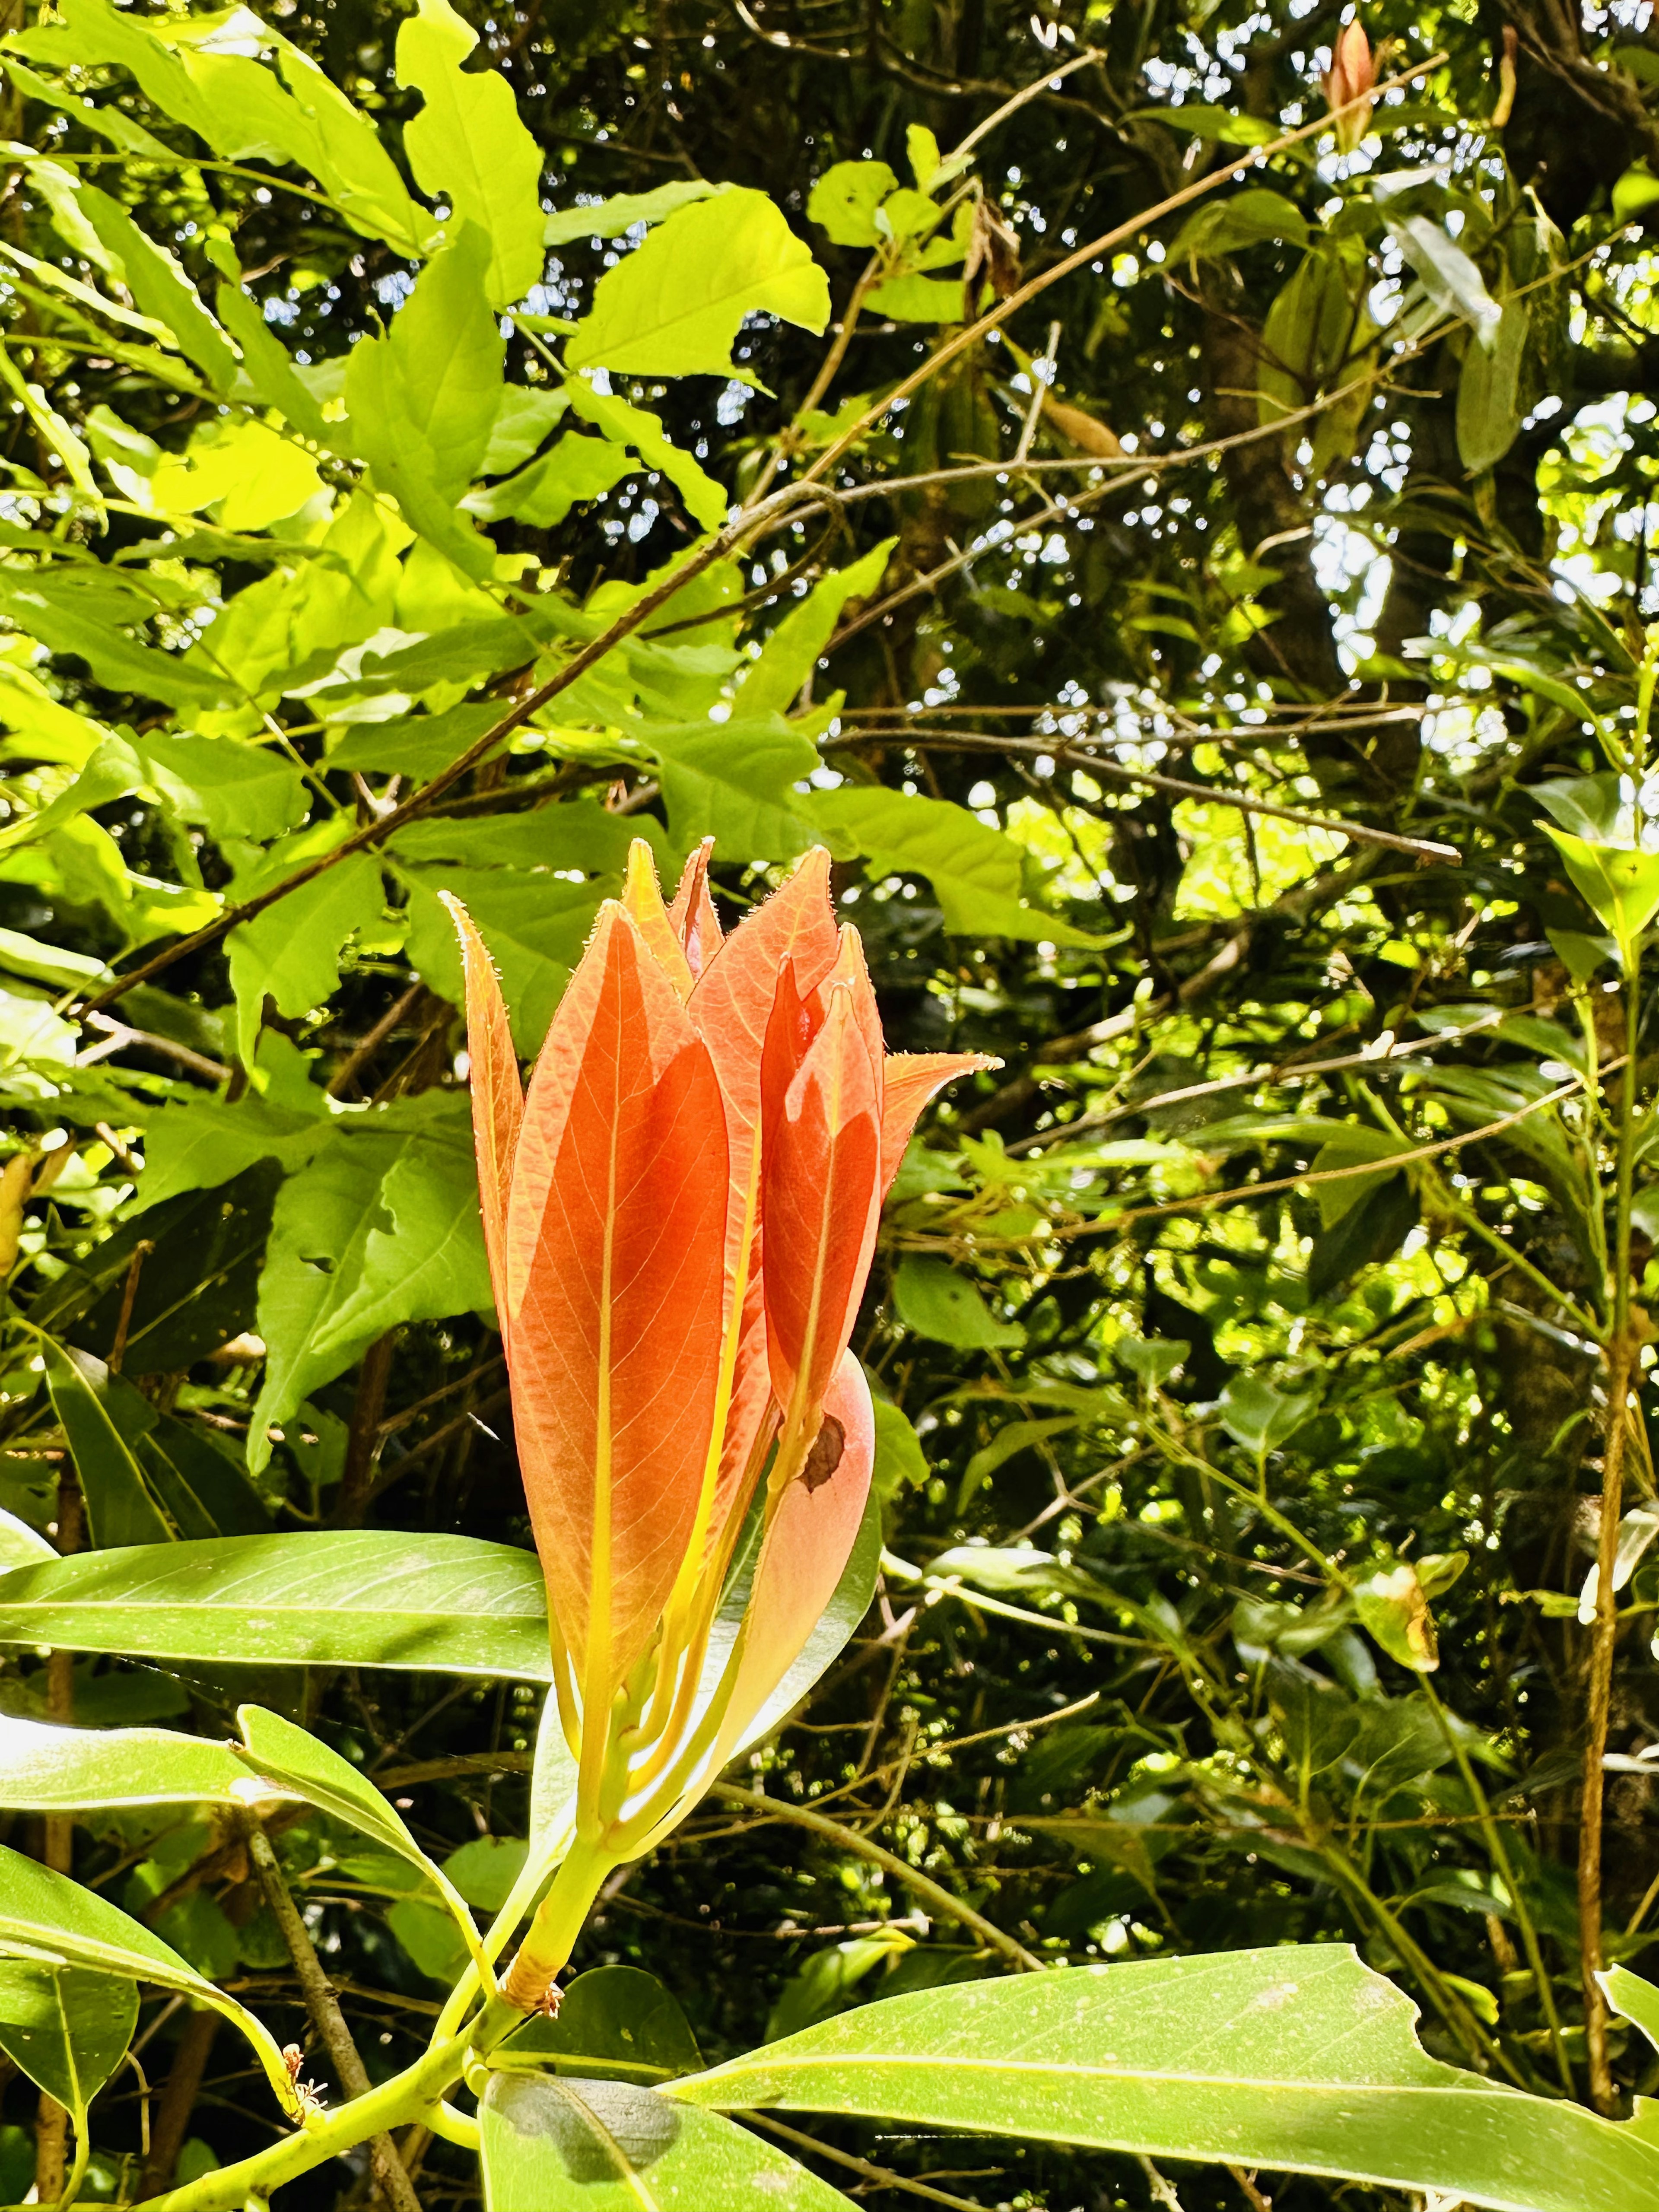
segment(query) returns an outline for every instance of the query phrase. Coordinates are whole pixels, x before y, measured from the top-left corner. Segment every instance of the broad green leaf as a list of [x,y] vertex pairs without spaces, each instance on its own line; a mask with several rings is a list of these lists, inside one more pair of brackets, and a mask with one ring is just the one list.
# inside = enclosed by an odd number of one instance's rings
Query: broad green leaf
[[443,1870],[421,1849],[393,1806],[356,1767],[304,1729],[258,1705],[244,1705],[237,1712],[246,1767],[258,1778],[276,1783],[365,1834],[417,1870],[441,1895],[468,1950],[478,1955],[476,1931],[465,1901]]
[[459,1536],[364,1530],[282,1534],[85,1553],[0,1575],[0,1623],[9,1643],[222,1664],[228,1651],[246,1665],[365,1665],[545,1681],[550,1679],[544,1583],[533,1553]]
[[775,627],[738,688],[734,712],[738,715],[787,712],[817,664],[848,602],[870,596],[878,586],[896,539],[889,538],[844,569],[826,575]]
[[634,450],[647,467],[659,471],[680,491],[689,514],[706,529],[718,526],[725,519],[729,501],[725,489],[702,470],[693,454],[669,441],[657,416],[609,393],[600,393],[586,378],[574,377],[568,381],[564,391],[574,410],[609,440]]
[[1529,325],[1528,301],[1516,296],[1504,302],[1493,344],[1472,346],[1466,351],[1459,375],[1456,410],[1456,433],[1460,458],[1469,472],[1478,474],[1493,466],[1510,450],[1520,431],[1525,410],[1520,397],[1522,374]]
[[409,957],[435,991],[459,1004],[462,988],[453,926],[436,897],[445,889],[465,904],[497,963],[519,1051],[527,1059],[538,1051],[555,1008],[588,935],[600,900],[619,886],[607,877],[582,884],[509,868],[480,868],[438,863],[400,871],[410,886]]
[[413,781],[424,782],[455,760],[502,718],[501,702],[486,701],[455,706],[441,714],[348,728],[328,756],[329,766],[398,773]]
[[477,34],[445,0],[420,0],[417,14],[405,19],[397,39],[398,82],[423,93],[423,108],[404,127],[404,145],[416,180],[429,196],[448,199],[455,230],[473,222],[488,235],[491,246],[485,288],[490,305],[501,307],[521,298],[541,277],[544,258],[540,149],[519,115],[510,87],[497,71],[462,67],[478,44]]
[[199,1430],[172,1416],[159,1415],[133,1448],[154,1495],[179,1536],[192,1539],[262,1533],[270,1526],[270,1511],[247,1478],[244,1466]]
[[565,349],[570,368],[600,367],[625,374],[734,374],[732,347],[746,314],[767,311],[817,334],[829,319],[828,280],[767,195],[744,188],[682,208],[601,277],[594,290],[593,307]]
[[380,484],[396,497],[407,521],[468,575],[478,580],[493,573],[494,550],[454,505],[483,459],[502,392],[503,341],[485,292],[488,239],[470,223],[428,263],[386,338],[362,338],[348,357],[344,389],[353,437]]
[[384,904],[379,864],[368,854],[356,854],[329,868],[228,934],[227,944],[232,986],[238,1005],[238,1053],[245,1066],[252,1066],[265,998],[269,996],[282,1016],[301,1017],[325,1003],[338,984],[342,956],[349,938],[379,921]]
[[899,1929],[845,1939],[811,1955],[781,1988],[768,2017],[763,2041],[777,2041],[838,2012],[857,2001],[857,1991],[873,1974],[893,1965],[900,1953],[913,1947],[915,1939]]
[[567,433],[545,453],[513,477],[468,495],[463,502],[468,512],[488,522],[510,518],[547,530],[562,521],[574,505],[598,499],[640,465],[626,449],[602,439]]
[[469,1905],[493,1914],[502,1909],[524,1871],[530,1847],[524,1839],[489,1835],[477,1837],[448,1855],[443,1862],[443,1874]]
[[940,150],[935,134],[925,125],[912,124],[906,127],[907,155],[915,185],[919,191],[927,192],[934,182],[942,166]]
[[562,418],[569,404],[564,389],[506,386],[503,390],[492,425],[489,440],[478,466],[479,475],[501,476],[526,460],[542,446],[549,433]]
[[531,2021],[501,2047],[501,2060],[512,2064],[535,2064],[587,2080],[621,2080],[649,2086],[701,2069],[703,2062],[692,2029],[678,2002],[653,1975],[623,1964],[595,1968],[576,1977],[564,1989],[556,2016]]
[[793,857],[815,841],[809,812],[812,803],[793,788],[818,765],[817,748],[780,716],[734,717],[730,722],[646,726],[640,734],[655,754],[672,838],[683,848],[713,835],[721,848],[779,862]]
[[1468,325],[1481,347],[1490,349],[1496,343],[1503,310],[1491,295],[1476,264],[1443,228],[1425,215],[1387,217],[1387,228],[1437,307]]
[[277,1200],[255,1323],[269,1352],[250,1431],[247,1462],[256,1474],[269,1457],[268,1427],[284,1421],[321,1385],[351,1365],[374,1339],[398,1324],[488,1308],[490,1297],[467,1128],[460,1112],[412,1116],[409,1126],[337,1124],[329,1141],[284,1183]]
[[64,1727],[6,1715],[0,1717],[0,1805],[10,1809],[45,1812],[193,1802],[246,1803],[254,1797],[246,1765],[230,1745],[160,1729],[146,1728],[106,1729]]
[[[640,833],[637,821],[610,813],[592,797],[579,797],[526,812],[486,818],[441,817],[413,822],[390,842],[386,848],[397,860],[411,866],[435,871],[447,865],[470,871],[581,871],[597,878],[620,876],[626,869],[629,843]],[[546,896],[564,887],[544,876],[540,888]]]
[[1279,126],[1258,117],[1219,106],[1194,102],[1167,106],[1156,106],[1137,111],[1124,121],[1155,121],[1211,141],[1244,145],[1268,144],[1281,134]]
[[995,1320],[976,1285],[944,1260],[908,1252],[903,1255],[894,1278],[893,1302],[899,1319],[918,1335],[963,1350],[989,1350],[1023,1345],[1025,1333],[1020,1326]]
[[138,747],[158,790],[183,820],[202,823],[216,840],[234,836],[266,843],[304,820],[309,802],[300,769],[283,753],[227,738],[210,738],[191,734],[168,736],[157,733],[139,739]]
[[816,181],[808,198],[806,211],[809,220],[823,227],[834,245],[872,248],[881,242],[874,216],[882,201],[897,187],[898,179],[885,161],[854,160],[836,163]]
[[1427,1598],[1415,1567],[1407,1560],[1395,1560],[1383,1564],[1354,1582],[1352,1593],[1358,1618],[1382,1649],[1401,1664],[1417,1673],[1433,1672],[1438,1666],[1437,1642]]
[[100,1548],[170,1543],[176,1532],[155,1500],[129,1441],[137,1413],[146,1426],[156,1418],[148,1401],[90,1355],[49,1342],[45,1348],[46,1377],[54,1410],[63,1426],[81,1486],[91,1541]]
[[929,323],[958,323],[964,319],[964,289],[960,280],[939,278],[917,272],[896,276],[873,286],[865,299],[869,310],[896,320]]
[[1295,204],[1280,193],[1265,187],[1252,187],[1210,202],[1189,216],[1169,249],[1170,259],[1176,262],[1195,256],[1222,258],[1249,246],[1266,241],[1284,241],[1305,248],[1310,236],[1307,222]]
[[771,2212],[847,2212],[848,2200],[776,2148],[714,2113],[677,2110],[653,2090],[618,2081],[568,2081],[498,2072],[489,2081],[479,2110],[487,2212],[549,2212],[555,2205],[580,2202],[586,2212],[751,2212],[761,2203]]
[[1569,877],[1600,920],[1619,942],[1626,961],[1635,940],[1659,910],[1659,852],[1647,852],[1591,842],[1547,823],[1539,824],[1561,852]]
[[[261,531],[298,514],[325,490],[314,461],[298,442],[266,422],[246,416],[215,417],[198,430],[181,456],[161,455],[149,481],[149,501],[159,513],[178,515],[212,512],[219,528],[234,533]],[[214,658],[214,641],[210,633],[198,647],[202,659]],[[226,669],[227,684],[235,684],[236,672]]]
[[10,1511],[0,1509],[0,1571],[59,1557],[52,1547],[26,1522]]
[[1637,221],[1659,199],[1659,177],[1655,176],[1645,157],[1632,163],[1622,172],[1613,185],[1611,204],[1615,222],[1623,226]]
[[453,1986],[469,1963],[470,1948],[452,1914],[419,1898],[402,1898],[392,1906],[386,1916],[388,1927],[421,1972],[445,1987]]
[[919,873],[932,884],[947,931],[963,935],[1047,940],[1060,945],[1091,946],[1098,939],[1025,902],[1025,855],[1014,841],[955,804],[872,787],[847,786],[801,801],[803,811],[845,851],[863,853],[872,878],[900,872]]
[[0,1847],[0,1954],[82,1968],[158,1984],[217,2010],[235,2025],[252,2045],[285,2111],[299,2117],[291,2083],[277,2045],[256,2017],[197,1972],[159,1936],[98,1894],[7,1848]]
[[1319,1944],[1078,1968],[899,1996],[862,2008],[659,2092],[673,2100],[729,2110],[763,2106],[884,2117],[929,2128],[1047,2139],[1147,2154],[1358,2179],[1511,2212],[1622,2212],[1659,2197],[1659,2148],[1638,2122],[1622,2126],[1429,2059],[1415,2041],[1412,2002],[1343,1945]]
[[1256,1375],[1234,1375],[1222,1393],[1218,1408],[1223,1426],[1234,1440],[1258,1456],[1285,1443],[1317,1407],[1317,1394],[1285,1394]]
[[1264,323],[1257,377],[1260,420],[1268,427],[1309,404],[1321,387],[1348,369],[1346,357],[1355,333],[1355,314],[1341,258],[1331,252],[1309,252],[1273,301]]
[[550,247],[586,239],[610,240],[622,235],[637,225],[659,224],[685,204],[714,197],[731,188],[695,179],[675,180],[643,193],[613,196],[596,204],[555,211],[546,217],[544,230],[544,243]]
[[87,2108],[124,2058],[137,2021],[137,1996],[133,1983],[78,1967],[57,1967],[21,1960],[0,1960],[0,2047],[33,2082],[70,2112],[77,2136],[84,2136]]

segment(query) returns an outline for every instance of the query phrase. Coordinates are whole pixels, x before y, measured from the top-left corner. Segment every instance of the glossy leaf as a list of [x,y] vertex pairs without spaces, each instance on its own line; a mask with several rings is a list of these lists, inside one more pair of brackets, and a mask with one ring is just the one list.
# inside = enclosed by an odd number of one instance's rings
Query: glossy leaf
[[757,2203],[782,2212],[846,2212],[848,2200],[776,2148],[714,2113],[678,2110],[653,2090],[622,2081],[578,2081],[499,2073],[492,2077],[479,2109],[487,2212],[544,2212],[567,2200],[581,2203],[585,2212],[751,2212]]
[[544,1589],[540,1569],[531,1553],[461,1536],[345,1530],[256,1536],[82,1554],[0,1576],[0,1620],[10,1641],[142,1657],[222,1662],[227,1651],[250,1665],[364,1665],[545,1680],[550,1677]]
[[3,1847],[0,1847],[0,1954],[80,1967],[160,1985],[217,2010],[236,2025],[252,2045],[285,2110],[298,2116],[287,2069],[270,2035],[239,2002],[214,1986],[151,1930],[92,1891]]
[[99,1729],[63,1727],[7,1715],[0,1717],[0,1808],[40,1812],[206,1802],[245,1803],[252,1798],[247,1766],[229,1744],[158,1729]]
[[32,2081],[69,2112],[78,2136],[84,2134],[86,2109],[124,2058],[137,2021],[137,1996],[131,1982],[71,1966],[58,1967],[15,1959],[0,1961],[0,2048]]
[[878,586],[896,540],[888,538],[854,562],[821,579],[805,599],[789,609],[768,637],[758,659],[750,667],[738,690],[734,712],[739,715],[771,712],[786,713],[815,667],[848,602],[869,597]]
[[127,1437],[136,1424],[119,1420],[114,1409],[130,1399],[149,1421],[155,1418],[146,1401],[91,1356],[51,1343],[46,1348],[46,1376],[54,1410],[64,1429],[81,1485],[90,1539],[99,1547],[167,1543],[176,1531],[156,1503]]
[[672,2099],[727,2110],[761,2106],[884,2117],[930,2128],[1031,2137],[1275,2171],[1348,2177],[1511,2212],[1626,2212],[1659,2197],[1659,2148],[1637,2123],[1618,2126],[1576,2106],[1536,2098],[1427,2058],[1413,2033],[1414,2007],[1346,1946],[1325,1944],[1081,1968],[893,1998],[860,2008],[668,2088]]
[[596,2080],[621,2080],[648,2087],[699,2069],[703,2064],[695,2036],[678,2002],[655,1977],[633,1966],[617,1965],[591,1969],[565,1986],[556,2017],[529,2021],[503,2046],[502,2057],[514,2064],[543,2065],[557,2073]]

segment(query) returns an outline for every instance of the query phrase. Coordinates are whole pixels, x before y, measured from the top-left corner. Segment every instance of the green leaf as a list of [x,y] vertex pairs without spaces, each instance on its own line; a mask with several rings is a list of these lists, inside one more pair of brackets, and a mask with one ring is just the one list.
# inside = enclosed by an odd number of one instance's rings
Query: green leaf
[[900,872],[921,875],[932,884],[947,931],[956,934],[1046,940],[1060,945],[1092,946],[1099,938],[1024,902],[1025,855],[1016,842],[953,803],[866,786],[846,786],[837,790],[816,793],[802,807],[842,848],[863,853],[872,878]]
[[407,521],[470,576],[481,579],[493,573],[494,550],[454,506],[482,462],[502,395],[503,341],[485,289],[488,242],[477,226],[467,226],[427,264],[386,338],[362,338],[348,356],[344,389],[353,437],[380,483],[396,497]]
[[601,439],[566,433],[552,449],[516,475],[468,495],[463,502],[468,511],[488,523],[510,518],[539,529],[551,529],[563,520],[574,506],[600,497],[640,465],[627,450]]
[[1054,2140],[1147,2154],[1355,2179],[1386,2187],[1437,2193],[1499,2212],[1622,2212],[1659,2197],[1659,2149],[1637,2123],[1619,2126],[1571,2104],[1534,2097],[1427,2058],[1414,2039],[1412,2002],[1343,1945],[1320,1944],[1079,1968],[894,1997],[852,2012],[659,2092],[673,2100],[729,2110],[765,2106],[890,2118],[923,2127]]
[[521,298],[541,277],[544,257],[540,196],[542,153],[519,115],[510,87],[496,70],[462,68],[478,44],[477,35],[445,0],[419,0],[418,13],[404,21],[397,40],[397,81],[424,94],[423,109],[404,127],[404,147],[416,181],[429,196],[447,198],[453,210],[453,229],[474,222],[489,236],[491,250],[484,287],[490,304],[499,308]]
[[678,2002],[653,1975],[628,1966],[616,1965],[592,1969],[576,1977],[564,1990],[557,2014],[550,2019],[532,2019],[501,2048],[501,2058],[508,2063],[542,2065],[556,2073],[590,2080],[632,2081],[647,2086],[699,2070],[704,2063],[691,2028]]
[[847,2212],[848,2200],[776,2148],[714,2113],[678,2111],[653,2090],[622,2081],[568,2081],[497,2072],[488,2085],[479,2112],[486,2198],[490,2212],[549,2212],[551,2206],[579,2201],[586,2212],[751,2212],[762,2203],[772,2212]]
[[1425,215],[1387,217],[1387,228],[1437,307],[1468,324],[1480,346],[1490,349],[1496,343],[1502,311],[1492,296],[1476,264],[1445,229]]
[[8,1643],[222,1664],[228,1650],[244,1665],[362,1665],[547,1681],[551,1676],[544,1580],[533,1553],[457,1535],[344,1530],[249,1536],[81,1554],[0,1574],[0,1620]]
[[49,1343],[44,1346],[46,1377],[55,1413],[63,1427],[80,1481],[91,1541],[100,1548],[171,1542],[176,1532],[155,1501],[129,1441],[157,1419],[155,1410],[132,1387],[111,1376],[104,1364],[89,1354]]
[[1243,145],[1266,145],[1282,135],[1280,127],[1258,117],[1219,106],[1186,102],[1177,106],[1158,106],[1137,111],[1124,122],[1156,121],[1212,141]]
[[448,1855],[443,1863],[444,1875],[468,1905],[493,1914],[502,1910],[526,1867],[529,1847],[524,1839],[489,1835],[478,1837]]
[[894,1276],[893,1299],[898,1318],[918,1335],[964,1350],[988,1350],[1021,1346],[1025,1333],[1018,1324],[1000,1322],[993,1316],[976,1285],[944,1260],[908,1252],[902,1259]]
[[280,2051],[269,2033],[252,2014],[195,1971],[170,1945],[103,1898],[5,1847],[0,1847],[0,1953],[156,1984],[216,2009],[234,2023],[252,2044],[285,2110],[297,2118],[295,2100]]
[[143,234],[124,207],[93,185],[82,184],[78,196],[82,210],[114,262],[113,272],[126,286],[140,311],[172,331],[180,349],[200,369],[216,392],[228,392],[236,375],[236,360],[227,338],[203,305],[199,295],[174,256]]
[[409,946],[410,958],[434,990],[458,1004],[462,994],[454,927],[435,895],[445,889],[465,904],[498,965],[519,1051],[526,1060],[538,1051],[552,1015],[591,929],[599,900],[618,886],[607,878],[580,884],[509,868],[471,868],[458,865],[437,865],[401,871],[410,887]]
[[1409,1561],[1395,1559],[1380,1565],[1352,1584],[1352,1595],[1358,1618],[1382,1649],[1399,1663],[1417,1673],[1433,1672],[1438,1666],[1437,1642],[1427,1598],[1414,1566]]
[[244,1467],[199,1431],[171,1416],[157,1416],[153,1427],[136,1442],[135,1452],[155,1498],[180,1536],[191,1539],[261,1533],[270,1527],[270,1515],[262,1498],[247,1479]]
[[357,1768],[304,1729],[256,1705],[243,1705],[237,1714],[246,1766],[256,1778],[274,1782],[368,1836],[418,1871],[439,1892],[467,1952],[481,1958],[476,1931],[465,1901],[444,1871],[422,1850],[392,1805]]
[[425,782],[451,763],[501,719],[503,709],[500,701],[484,701],[458,705],[441,714],[348,728],[327,757],[329,767],[396,772],[416,782]]
[[1264,187],[1253,187],[1208,203],[1188,220],[1168,250],[1170,260],[1178,261],[1195,256],[1222,258],[1256,243],[1282,240],[1305,249],[1310,237],[1307,221],[1294,204],[1282,194]]
[[257,301],[243,287],[239,278],[220,284],[215,297],[219,319],[235,341],[242,356],[240,374],[257,401],[277,410],[295,429],[320,446],[331,442],[329,431],[316,399],[301,381],[284,347],[271,331]]
[[896,320],[929,323],[961,323],[965,318],[963,286],[959,279],[945,279],[918,273],[897,275],[872,287],[865,301],[869,310]]
[[661,471],[680,492],[689,514],[706,529],[718,526],[725,519],[729,501],[724,489],[703,471],[693,455],[668,440],[657,416],[647,410],[630,405],[614,394],[599,392],[587,379],[577,377],[568,380],[564,389],[572,409],[611,441],[632,448],[647,467]]
[[890,1504],[905,1491],[925,1487],[932,1472],[915,1429],[900,1408],[890,1400],[878,1394],[872,1394],[875,1421],[875,1454],[872,1491],[883,1504]]
[[388,1927],[418,1969],[430,1979],[447,1987],[453,1984],[469,1961],[469,1948],[453,1916],[423,1899],[404,1898],[392,1905],[386,1915]]
[[811,822],[804,817],[811,803],[793,788],[819,764],[816,746],[777,715],[768,715],[684,725],[646,725],[640,733],[656,755],[672,837],[684,848],[712,834],[722,848],[779,862],[793,857],[814,842]]
[[1317,1394],[1285,1394],[1261,1378],[1250,1374],[1234,1375],[1222,1393],[1218,1408],[1223,1426],[1233,1439],[1258,1457],[1285,1443],[1317,1407]]
[[854,160],[836,163],[816,181],[808,198],[806,211],[809,220],[823,227],[834,245],[872,248],[881,242],[874,216],[881,202],[897,187],[897,176],[884,161]]
[[76,600],[71,578],[51,572],[17,569],[0,576],[0,608],[20,629],[56,654],[77,657],[88,662],[98,681],[110,690],[159,700],[185,711],[216,705],[224,692],[223,678],[190,664],[181,656],[148,647],[125,635],[121,628]]
[[1494,342],[1490,347],[1476,345],[1466,350],[1459,377],[1456,409],[1456,433],[1460,456],[1466,469],[1475,475],[1492,467],[1510,449],[1520,430],[1526,410],[1521,398],[1521,379],[1530,325],[1527,301],[1517,296],[1504,302]]
[[1659,2051],[1659,1988],[1623,1966],[1616,1966],[1596,1974],[1596,1979],[1611,2009],[1638,2027],[1649,2043]]
[[818,334],[829,318],[828,280],[767,195],[744,188],[680,209],[598,282],[591,312],[565,349],[570,368],[602,367],[625,375],[734,374],[732,348],[745,315],[765,311]]
[[353,933],[380,921],[384,903],[379,863],[368,854],[355,854],[324,871],[254,918],[231,931],[227,941],[231,981],[238,1007],[238,1051],[245,1066],[252,1066],[265,998],[269,995],[281,1016],[301,1018],[325,1003],[337,986],[344,945]]
[[282,753],[230,738],[148,734],[136,742],[160,793],[184,820],[203,824],[216,841],[232,836],[264,843],[275,839],[305,819],[309,800],[300,770]]
[[247,1463],[256,1474],[269,1457],[268,1427],[287,1419],[321,1385],[351,1365],[374,1339],[400,1323],[488,1309],[490,1303],[468,1126],[461,1110],[417,1113],[408,1127],[341,1124],[279,1194],[259,1295],[257,1327],[269,1350],[250,1431]]
[[1659,177],[1655,176],[1645,157],[1627,167],[1614,182],[1612,196],[1612,210],[1615,222],[1622,226],[1638,221],[1659,198]]
[[491,428],[489,440],[477,469],[483,476],[500,476],[530,459],[567,411],[568,402],[564,390],[509,386],[504,387]]
[[132,1983],[75,1966],[57,1968],[20,1960],[0,1961],[0,2048],[40,2087],[70,2112],[78,2137],[84,2136],[87,2107],[120,2063],[131,2040],[139,2009]]
[[732,188],[695,179],[673,181],[641,194],[617,195],[593,204],[556,211],[545,217],[544,242],[550,247],[586,239],[610,240],[622,235],[637,225],[657,225],[684,205],[717,196]]
[[62,1727],[9,1715],[0,1715],[0,1805],[10,1809],[46,1812],[209,1802],[246,1804],[253,1796],[246,1766],[230,1745],[152,1727],[109,1729]]
[[848,567],[822,578],[804,599],[793,605],[769,635],[758,659],[750,665],[738,689],[734,712],[739,715],[787,712],[817,665],[849,601],[868,597],[878,586],[896,539],[886,538]]
[[1659,909],[1659,852],[1645,852],[1592,842],[1547,823],[1539,824],[1561,852],[1568,876],[1599,919],[1618,941],[1627,963],[1633,943]]

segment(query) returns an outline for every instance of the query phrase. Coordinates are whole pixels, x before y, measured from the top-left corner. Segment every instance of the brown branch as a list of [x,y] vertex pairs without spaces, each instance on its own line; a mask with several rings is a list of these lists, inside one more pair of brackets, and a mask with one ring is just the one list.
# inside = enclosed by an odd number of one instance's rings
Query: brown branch
[[[258,1820],[249,1816],[245,1822],[246,1844],[258,1885],[280,1929],[296,1972],[313,2027],[325,2049],[341,2088],[349,2099],[368,2094],[371,2083],[328,1978],[321,1966],[305,1923],[293,1900],[270,1842]],[[368,2138],[371,2164],[380,2194],[392,2212],[422,2212],[420,2203],[390,2135],[382,2130]]]
[[1608,1352],[1607,1414],[1597,1556],[1597,1590],[1589,1663],[1588,1729],[1584,1752],[1577,1887],[1589,2085],[1592,2100],[1604,2116],[1616,2116],[1619,2100],[1607,2053],[1608,2012],[1596,1975],[1602,1966],[1602,1852],[1606,1754],[1618,1620],[1613,1576],[1623,1496],[1623,1461],[1631,1417],[1629,1401],[1637,1346],[1627,1332],[1616,1337]]

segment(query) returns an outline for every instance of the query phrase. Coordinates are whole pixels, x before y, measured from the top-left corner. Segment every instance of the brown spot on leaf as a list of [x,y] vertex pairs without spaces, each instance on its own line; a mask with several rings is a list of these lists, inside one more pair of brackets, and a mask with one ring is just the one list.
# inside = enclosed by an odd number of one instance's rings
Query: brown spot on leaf
[[825,1415],[803,1466],[801,1477],[810,1494],[831,1479],[841,1462],[844,1450],[845,1435],[843,1425],[835,1417]]

